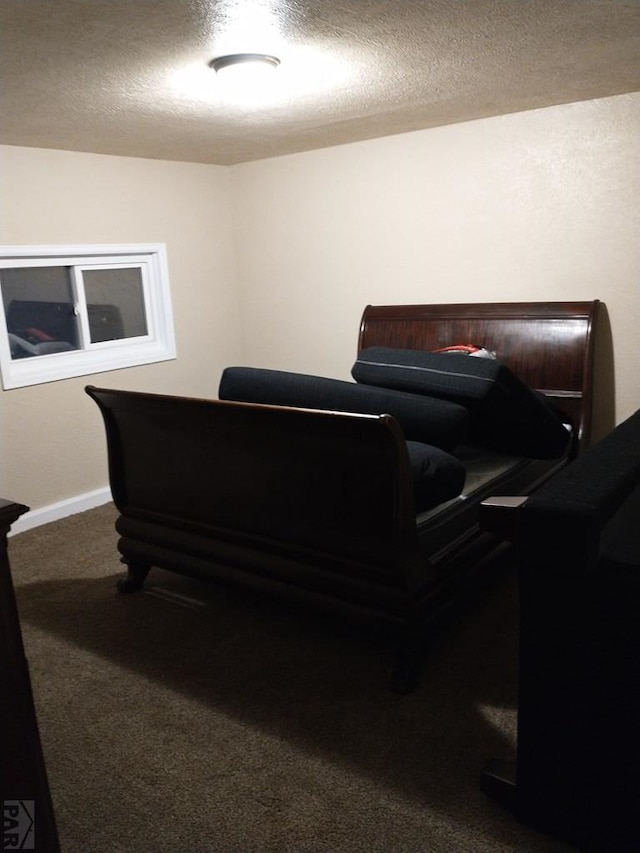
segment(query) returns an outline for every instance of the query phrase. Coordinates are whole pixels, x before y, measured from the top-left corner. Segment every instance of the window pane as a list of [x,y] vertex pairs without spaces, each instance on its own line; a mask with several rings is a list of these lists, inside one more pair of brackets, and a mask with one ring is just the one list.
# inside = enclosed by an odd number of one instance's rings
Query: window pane
[[63,266],[48,267],[10,268],[0,270],[0,283],[12,359],[17,359],[73,350],[79,347],[78,323],[74,308],[74,299],[70,268]]
[[[0,246],[0,304],[5,320],[0,315],[0,373],[4,390],[172,359],[176,358],[165,244],[90,245],[61,246]],[[49,352],[61,353],[37,358]]]
[[148,333],[145,309],[141,269],[137,267],[118,268],[83,270],[83,277],[87,306],[91,343],[105,341],[144,336]]

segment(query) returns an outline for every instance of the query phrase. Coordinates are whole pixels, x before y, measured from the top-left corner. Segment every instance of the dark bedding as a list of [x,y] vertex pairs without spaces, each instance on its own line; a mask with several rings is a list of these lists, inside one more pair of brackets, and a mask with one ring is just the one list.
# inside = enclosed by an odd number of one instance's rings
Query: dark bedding
[[356,383],[292,372],[246,367],[228,367],[222,374],[219,390],[220,400],[374,414],[390,414],[398,421],[405,434],[417,512],[423,513],[445,503],[450,515],[454,515],[449,502],[459,496],[476,495],[493,480],[492,488],[504,477],[509,477],[531,459],[559,459],[566,453],[570,442],[570,432],[543,397],[520,381],[516,375],[497,360],[474,357],[375,347],[362,351],[352,370]]
[[407,439],[432,445],[447,450],[462,442],[467,437],[469,418],[467,409],[460,404],[420,393],[411,393],[299,373],[248,367],[229,367],[223,371],[219,388],[219,399],[256,403],[367,414],[389,413],[398,421]]
[[370,347],[361,352],[352,370],[353,377],[360,383],[424,395],[456,403],[468,409],[470,437],[474,443],[500,451],[535,458],[558,458],[566,452],[570,437],[560,418],[543,396],[527,386],[518,376],[499,360],[405,349]]

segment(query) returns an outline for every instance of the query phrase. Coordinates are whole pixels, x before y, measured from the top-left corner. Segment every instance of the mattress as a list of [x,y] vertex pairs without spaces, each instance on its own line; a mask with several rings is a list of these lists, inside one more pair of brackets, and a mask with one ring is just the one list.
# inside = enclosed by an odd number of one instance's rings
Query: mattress
[[528,494],[550,476],[566,464],[567,459],[541,460],[509,455],[484,448],[469,446],[461,446],[452,454],[464,464],[466,471],[465,483],[460,495],[429,510],[418,514],[416,518],[417,529],[421,550],[432,560],[436,560],[444,553],[457,548],[468,538],[477,534],[477,515],[480,502],[493,495],[509,495]]

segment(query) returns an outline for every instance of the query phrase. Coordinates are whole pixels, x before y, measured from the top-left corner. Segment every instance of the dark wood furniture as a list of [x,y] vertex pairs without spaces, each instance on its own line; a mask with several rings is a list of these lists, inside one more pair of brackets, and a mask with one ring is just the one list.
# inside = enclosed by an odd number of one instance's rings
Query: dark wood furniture
[[[388,415],[363,415],[265,405],[182,398],[88,387],[87,392],[100,406],[106,428],[111,488],[118,510],[119,549],[129,572],[120,585],[122,592],[140,589],[151,566],[205,577],[280,596],[364,622],[392,634],[399,648],[393,683],[398,690],[408,690],[415,681],[421,646],[428,631],[453,604],[468,596],[502,541],[479,528],[476,511],[481,500],[493,493],[528,494],[568,461],[517,459],[469,493],[425,513],[416,514],[406,443],[398,423]],[[551,398],[575,429],[574,453],[589,440],[594,330],[598,302],[367,307],[362,318],[359,344],[428,349],[469,341],[491,348],[531,385]]]
[[517,758],[512,764],[492,762],[483,776],[483,788],[510,808],[520,820],[593,853],[635,853],[640,847],[640,590],[640,410],[557,475],[531,497],[493,498],[482,506],[480,517],[488,528],[512,536],[518,560],[520,615]]
[[42,853],[59,853],[59,844],[32,694],[28,664],[25,656],[7,549],[7,535],[11,526],[29,507],[0,499],[0,618],[1,622],[0,647],[0,672],[2,682],[0,692],[0,792],[3,808],[3,834],[0,849],[33,849]]
[[359,350],[371,346],[380,346],[429,350],[469,342],[496,352],[499,360],[512,369],[527,385],[544,393],[574,426],[582,449],[589,445],[591,436],[594,342],[598,301],[589,302],[511,303],[477,303],[473,304],[368,306],[363,313],[359,338]]

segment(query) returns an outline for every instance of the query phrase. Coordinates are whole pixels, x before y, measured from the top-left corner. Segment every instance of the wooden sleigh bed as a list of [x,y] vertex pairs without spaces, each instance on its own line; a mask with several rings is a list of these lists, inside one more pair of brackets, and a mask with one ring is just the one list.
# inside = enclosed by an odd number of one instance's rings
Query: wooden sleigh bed
[[[354,619],[390,634],[397,654],[392,679],[393,688],[405,692],[415,684],[423,642],[440,618],[454,603],[469,595],[504,542],[478,527],[478,506],[488,495],[530,494],[590,443],[595,325],[598,302],[368,306],[363,313],[358,343],[358,357],[398,350],[422,353],[470,341],[495,353],[500,364],[549,401],[571,433],[563,452],[544,459],[461,441],[446,452],[464,466],[462,493],[439,503],[418,501],[406,428],[384,406],[379,412],[340,410],[318,402],[317,394],[337,387],[348,394],[359,392],[354,383],[251,369],[232,368],[221,384],[221,396],[231,379],[241,380],[235,399],[207,400],[87,387],[87,392],[100,406],[106,428],[111,489],[118,511],[119,550],[129,571],[118,587],[124,592],[140,589],[152,566],[227,583]],[[316,380],[311,398],[265,399],[279,377],[299,390],[302,380]],[[245,399],[247,375],[263,389]],[[479,361],[463,355],[446,355],[457,366]],[[368,384],[363,393],[379,391]]]

